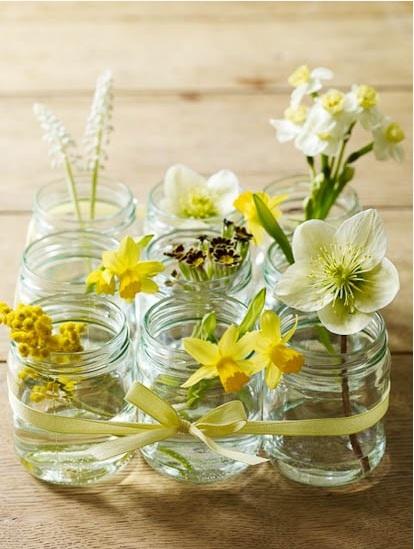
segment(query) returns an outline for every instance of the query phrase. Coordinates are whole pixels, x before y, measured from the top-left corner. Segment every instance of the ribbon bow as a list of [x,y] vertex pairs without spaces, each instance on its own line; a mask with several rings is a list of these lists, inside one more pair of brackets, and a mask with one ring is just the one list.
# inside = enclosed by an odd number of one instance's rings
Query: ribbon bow
[[193,423],[181,418],[175,409],[167,402],[139,382],[135,382],[128,391],[125,400],[156,420],[159,423],[129,423],[84,419],[54,415],[36,410],[24,404],[10,392],[10,400],[14,411],[22,419],[42,429],[54,432],[69,434],[115,435],[119,438],[95,445],[84,451],[86,455],[92,456],[101,461],[177,435],[189,435],[198,439],[214,452],[226,458],[242,462],[248,465],[254,465],[262,463],[268,460],[258,456],[244,453],[221,446],[210,437],[220,437],[233,435],[237,433],[247,425],[248,421],[244,407],[240,401],[231,401],[213,409]]

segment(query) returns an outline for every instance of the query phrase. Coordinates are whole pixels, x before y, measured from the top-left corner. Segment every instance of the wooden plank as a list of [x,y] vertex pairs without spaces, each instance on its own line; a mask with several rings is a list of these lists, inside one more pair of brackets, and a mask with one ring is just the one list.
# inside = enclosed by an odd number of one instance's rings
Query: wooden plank
[[411,360],[409,356],[401,356],[394,360],[391,405],[386,419],[387,453],[382,463],[370,479],[348,488],[328,490],[306,487],[287,481],[270,465],[258,466],[229,481],[209,486],[198,486],[175,482],[157,475],[138,456],[108,484],[89,488],[59,488],[36,481],[23,470],[13,452],[10,420],[6,398],[5,371],[1,371],[0,405],[3,412],[3,427],[0,433],[0,469],[3,473],[0,500],[0,543],[7,549],[70,547],[74,549],[100,549],[107,546],[125,549],[193,549],[198,546],[208,549],[236,548],[240,549],[293,547],[299,549],[316,547],[346,549],[351,547],[369,549],[407,548],[411,546],[411,495],[410,482],[412,459],[410,396],[411,380]]
[[[407,236],[411,235],[411,212],[404,210],[382,210],[381,214],[385,222],[389,243],[387,256],[395,263],[399,270],[401,281],[401,291],[396,299],[384,312],[390,336],[391,350],[399,352],[409,352],[412,348],[412,328],[411,324],[412,312],[412,258],[411,239]],[[29,217],[27,213],[22,215],[0,215],[0,234],[10,236],[0,239],[0,256],[4,265],[0,282],[0,299],[11,303],[13,298],[16,275],[25,240],[26,230]],[[0,329],[0,360],[5,359],[7,351],[7,343],[5,331]],[[13,239],[11,246],[10,235]]]
[[0,92],[10,94],[31,90],[73,90],[91,88],[98,72],[108,66],[113,68],[120,89],[182,90],[251,89],[286,86],[287,77],[294,68],[304,62],[340,66],[336,85],[365,81],[374,85],[411,86],[411,6],[403,3],[338,3],[314,2],[300,3],[272,2],[255,6],[250,3],[197,4],[128,2],[90,3],[9,3],[0,5],[1,46],[0,72],[8,77],[1,80]]
[[[287,95],[252,94],[243,96],[231,95],[200,95],[191,96],[172,96],[155,98],[149,95],[118,98],[115,103],[114,120],[115,129],[109,149],[108,172],[117,174],[131,186],[139,199],[144,202],[148,190],[161,179],[169,165],[178,162],[186,163],[201,172],[210,173],[223,168],[233,169],[238,175],[244,186],[257,189],[286,174],[306,171],[304,156],[290,144],[279,144],[274,137],[274,131],[268,122],[269,118],[281,116],[289,100]],[[89,107],[89,100],[82,97],[53,98],[33,93],[30,98],[0,99],[0,148],[4,159],[0,184],[0,210],[31,209],[33,191],[41,185],[58,176],[50,168],[45,144],[41,141],[41,131],[32,113],[32,103],[36,100],[45,101],[65,122],[73,135],[80,138]],[[409,92],[384,92],[381,96],[382,109],[402,124],[407,136],[405,145],[407,160],[400,165],[392,161],[378,163],[372,155],[358,161],[355,185],[364,204],[376,206],[409,206],[412,200],[410,163],[412,126],[411,113],[412,98]],[[357,147],[367,142],[371,136],[361,131],[353,145]]]

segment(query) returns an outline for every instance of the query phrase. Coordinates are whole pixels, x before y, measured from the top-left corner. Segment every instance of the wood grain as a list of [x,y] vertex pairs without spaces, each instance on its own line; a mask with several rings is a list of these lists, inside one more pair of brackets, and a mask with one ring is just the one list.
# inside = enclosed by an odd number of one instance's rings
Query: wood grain
[[[115,128],[108,151],[109,155],[108,171],[122,178],[134,191],[139,200],[144,201],[148,190],[163,178],[165,171],[171,164],[179,162],[186,164],[203,173],[211,173],[225,167],[236,172],[245,188],[251,187],[257,189],[284,175],[306,171],[303,155],[289,143],[282,145],[276,141],[273,129],[268,122],[269,118],[281,116],[289,101],[287,95],[266,95],[258,93],[245,96],[229,95],[200,95],[188,98],[178,96],[158,97],[147,96],[118,97],[115,104],[114,119]],[[89,98],[55,97],[35,94],[30,98],[0,100],[0,150],[7,151],[7,162],[3,163],[0,181],[0,210],[30,209],[34,190],[42,184],[60,176],[60,172],[53,172],[49,165],[46,146],[41,140],[41,132],[32,113],[32,103],[36,100],[44,101],[62,117],[72,134],[80,139],[89,107]],[[411,189],[411,163],[407,161],[401,164],[390,161],[378,163],[371,154],[356,163],[357,174],[353,182],[365,206],[410,206],[412,202]],[[385,92],[381,95],[382,109],[401,123],[406,133],[405,145],[407,160],[411,157],[412,130],[411,117],[411,94],[407,92]],[[352,150],[368,142],[371,138],[365,131],[358,131],[352,143]]]
[[[406,488],[411,481],[411,416],[410,411],[411,361],[410,356],[394,356],[391,406],[386,421],[388,448],[385,459],[371,478],[352,487],[335,490],[325,490],[303,486],[284,480],[272,465],[258,466],[229,481],[209,486],[194,486],[161,477],[150,469],[138,456],[109,484],[86,489],[59,488],[37,481],[25,472],[13,454],[9,418],[3,418],[1,440],[0,467],[4,472],[0,501],[1,526],[0,531],[1,546],[8,549],[53,549],[60,547],[75,549],[100,549],[106,546],[125,549],[164,549],[174,547],[182,549],[220,549],[224,547],[244,549],[293,547],[297,549],[320,548],[357,549],[387,549],[391,546],[406,549],[410,548],[411,494]],[[1,374],[0,407],[7,410],[4,370]]]
[[[335,70],[334,86],[343,88],[353,82],[373,84],[380,90],[382,109],[399,122],[406,133],[406,162],[400,165],[364,158],[358,163],[355,186],[364,205],[379,207],[389,238],[389,256],[401,273],[401,293],[385,313],[393,356],[391,405],[386,421],[388,448],[384,461],[371,479],[342,490],[313,489],[287,482],[270,464],[252,469],[228,482],[201,487],[175,482],[157,475],[137,456],[124,471],[107,483],[88,489],[62,489],[35,480],[23,470],[13,452],[12,432],[6,396],[5,369],[0,363],[0,405],[3,412],[0,433],[0,470],[3,479],[0,494],[0,549],[99,549],[108,546],[118,549],[264,549],[332,549],[382,549],[411,547],[411,453],[412,249],[411,245],[412,71],[412,2],[0,2],[0,235],[0,298],[11,301],[34,190],[54,177],[31,110],[33,101],[44,101],[59,114],[76,137],[81,135],[96,75],[108,66],[114,71],[116,86],[115,129],[110,147],[109,171],[128,182],[141,203],[171,163],[183,162],[206,174],[225,167],[236,171],[244,187],[258,189],[278,177],[304,171],[303,157],[290,145],[278,145],[267,119],[280,116],[288,101],[287,77],[297,65],[328,66]],[[6,341],[0,333],[0,362],[6,358]],[[368,136],[358,135],[355,145],[363,144]]]

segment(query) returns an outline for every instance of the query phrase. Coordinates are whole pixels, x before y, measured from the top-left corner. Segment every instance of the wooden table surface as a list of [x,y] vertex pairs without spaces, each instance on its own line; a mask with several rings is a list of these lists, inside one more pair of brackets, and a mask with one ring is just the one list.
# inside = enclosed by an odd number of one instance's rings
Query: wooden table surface
[[[204,487],[182,484],[158,476],[138,457],[110,483],[86,489],[64,489],[38,482],[24,471],[14,455],[5,384],[5,367],[1,370],[0,495],[0,547],[16,549],[152,548],[156,549],[231,548],[411,548],[411,322],[411,133],[411,2],[383,2],[154,3],[128,2],[28,3],[0,2],[0,257],[1,263],[0,298],[11,301],[34,191],[53,177],[31,108],[33,101],[44,101],[59,113],[76,136],[80,134],[96,76],[107,67],[113,70],[116,84],[115,129],[110,148],[110,172],[125,179],[141,201],[171,163],[184,162],[204,173],[227,167],[238,173],[244,187],[258,189],[277,177],[304,170],[303,157],[289,145],[278,145],[267,119],[280,116],[288,100],[287,76],[297,65],[328,66],[336,71],[335,86],[344,87],[354,82],[375,85],[381,92],[382,108],[402,124],[407,136],[405,164],[379,163],[368,157],[358,162],[355,186],[364,205],[378,207],[385,221],[389,237],[389,257],[399,266],[402,288],[398,298],[385,312],[393,355],[391,407],[386,420],[389,445],[385,460],[371,479],[341,490],[324,490],[297,485],[282,478],[270,464],[253,469],[228,482]],[[0,340],[0,360],[5,363],[7,342]]]

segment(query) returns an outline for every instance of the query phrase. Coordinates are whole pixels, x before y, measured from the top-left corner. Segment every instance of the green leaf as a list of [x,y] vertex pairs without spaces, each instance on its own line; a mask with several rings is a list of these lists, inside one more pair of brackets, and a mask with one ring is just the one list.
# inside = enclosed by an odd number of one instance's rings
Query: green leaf
[[192,333],[192,337],[194,337],[213,342],[216,342],[215,332],[217,323],[216,318],[215,312],[211,312],[206,314],[195,326]]
[[364,155],[367,154],[373,150],[373,143],[369,143],[369,144],[354,152],[349,155],[345,163],[345,164],[349,164],[354,162]]
[[251,301],[249,305],[248,309],[244,317],[239,326],[239,338],[252,329],[256,323],[263,309],[265,304],[266,294],[266,289],[263,287]]
[[287,260],[291,264],[295,263],[291,246],[284,232],[278,223],[270,210],[258,195],[254,194],[253,197],[260,222],[266,231],[278,244],[282,250]]
[[318,332],[318,336],[320,341],[325,348],[326,348],[329,353],[334,355],[337,354],[330,340],[330,336],[328,331],[325,327],[320,325],[316,327],[316,331]]
[[154,235],[150,234],[142,236],[140,239],[139,238],[136,242],[136,243],[139,247],[142,250],[150,243],[153,238]]
[[345,166],[343,170],[338,179],[339,184],[341,189],[342,188],[353,178],[356,169],[350,166]]

